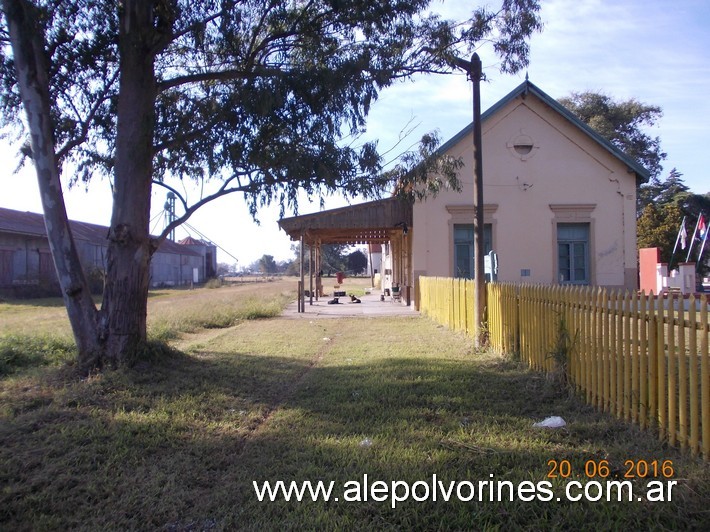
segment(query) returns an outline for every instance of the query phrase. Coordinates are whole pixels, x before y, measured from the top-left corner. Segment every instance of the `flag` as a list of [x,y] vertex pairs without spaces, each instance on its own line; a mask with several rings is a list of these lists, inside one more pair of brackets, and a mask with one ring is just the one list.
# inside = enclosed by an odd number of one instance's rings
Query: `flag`
[[687,241],[687,234],[685,226],[685,218],[684,218],[681,226],[680,233],[680,237],[681,249],[684,250],[686,249]]
[[700,214],[700,216],[698,222],[698,227],[699,239],[704,241],[706,233],[707,229],[703,214]]
[[686,262],[690,262],[690,260],[695,242],[698,237],[698,231],[702,223],[703,230],[705,230],[705,223],[704,218],[702,214],[700,214],[697,220],[695,229],[694,230],[692,236],[690,240],[688,254],[687,252]]

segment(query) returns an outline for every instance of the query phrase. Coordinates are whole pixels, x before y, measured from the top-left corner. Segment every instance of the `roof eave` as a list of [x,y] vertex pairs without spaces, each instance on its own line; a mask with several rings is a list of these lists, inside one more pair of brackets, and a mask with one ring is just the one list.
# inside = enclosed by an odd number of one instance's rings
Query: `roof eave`
[[[582,121],[570,111],[527,79],[480,115],[482,124],[499,110],[516,98],[531,93],[580,129],[593,140],[628,167],[630,172],[636,175],[637,182],[642,183],[648,182],[651,173],[635,160],[628,156]],[[446,152],[471,133],[473,128],[473,123],[470,123],[440,147],[438,151],[441,154]]]

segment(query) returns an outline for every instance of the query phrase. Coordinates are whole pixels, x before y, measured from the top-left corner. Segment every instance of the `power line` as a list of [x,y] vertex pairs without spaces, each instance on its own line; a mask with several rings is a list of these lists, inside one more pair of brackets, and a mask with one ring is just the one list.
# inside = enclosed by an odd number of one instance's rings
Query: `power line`
[[236,261],[239,262],[238,258],[233,255],[228,251],[214,242],[214,241],[192,226],[186,223],[182,224],[187,230],[191,230],[199,236],[202,240],[206,240],[232,258]]

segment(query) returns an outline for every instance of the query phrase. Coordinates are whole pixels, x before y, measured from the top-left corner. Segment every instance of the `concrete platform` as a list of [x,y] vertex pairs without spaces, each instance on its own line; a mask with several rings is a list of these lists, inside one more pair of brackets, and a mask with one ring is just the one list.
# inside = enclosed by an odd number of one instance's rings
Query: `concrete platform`
[[311,319],[316,318],[368,317],[383,316],[403,316],[416,317],[420,315],[412,306],[408,306],[404,303],[393,302],[390,297],[385,297],[384,301],[380,301],[380,293],[360,296],[361,304],[351,303],[349,296],[339,298],[340,304],[328,304],[327,301],[332,300],[332,296],[322,298],[318,301],[314,300],[312,306],[309,302],[309,298],[305,298],[305,313],[298,313],[297,301],[292,302],[285,309],[282,316],[296,319],[303,318]]

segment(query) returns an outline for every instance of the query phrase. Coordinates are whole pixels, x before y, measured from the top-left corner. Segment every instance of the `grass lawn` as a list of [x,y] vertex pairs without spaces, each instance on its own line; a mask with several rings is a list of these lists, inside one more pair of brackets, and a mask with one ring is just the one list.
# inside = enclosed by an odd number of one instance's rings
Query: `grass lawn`
[[[85,379],[76,379],[66,361],[72,354],[62,339],[61,307],[0,304],[0,350],[10,368],[0,379],[0,530],[48,529],[197,531],[243,529],[444,529],[503,530],[706,529],[710,519],[710,466],[659,443],[652,435],[597,413],[558,389],[548,380],[492,353],[474,353],[468,340],[421,318],[299,320],[273,317],[288,298],[292,285],[276,282],[263,285],[162,293],[150,298],[151,336],[171,342],[174,350],[132,369],[108,372]],[[635,478],[633,502],[572,502],[564,499],[564,478],[548,478],[552,461],[569,460],[573,480],[583,480],[585,466],[608,465],[611,475],[626,473],[625,461],[672,461],[674,486],[670,502],[637,501],[649,479]],[[364,483],[364,474],[373,483],[398,481],[431,483],[434,474],[446,490],[454,482],[451,499],[413,501],[374,500],[380,492],[367,490],[367,500],[352,482]],[[332,501],[259,501],[252,482],[333,481]],[[513,483],[550,481],[551,500],[507,500],[490,502],[486,485],[479,503],[479,480]],[[564,417],[569,426],[558,430],[535,429],[531,424],[553,414]],[[25,364],[13,365],[9,348],[32,353]],[[463,502],[456,498],[456,486],[464,499],[471,495],[467,481],[475,485],[474,500]],[[34,312],[41,313],[48,327],[32,326]],[[51,341],[59,342],[64,355],[52,355]],[[425,485],[418,484],[414,494],[423,499]],[[44,364],[39,358],[45,351],[51,359]]]

